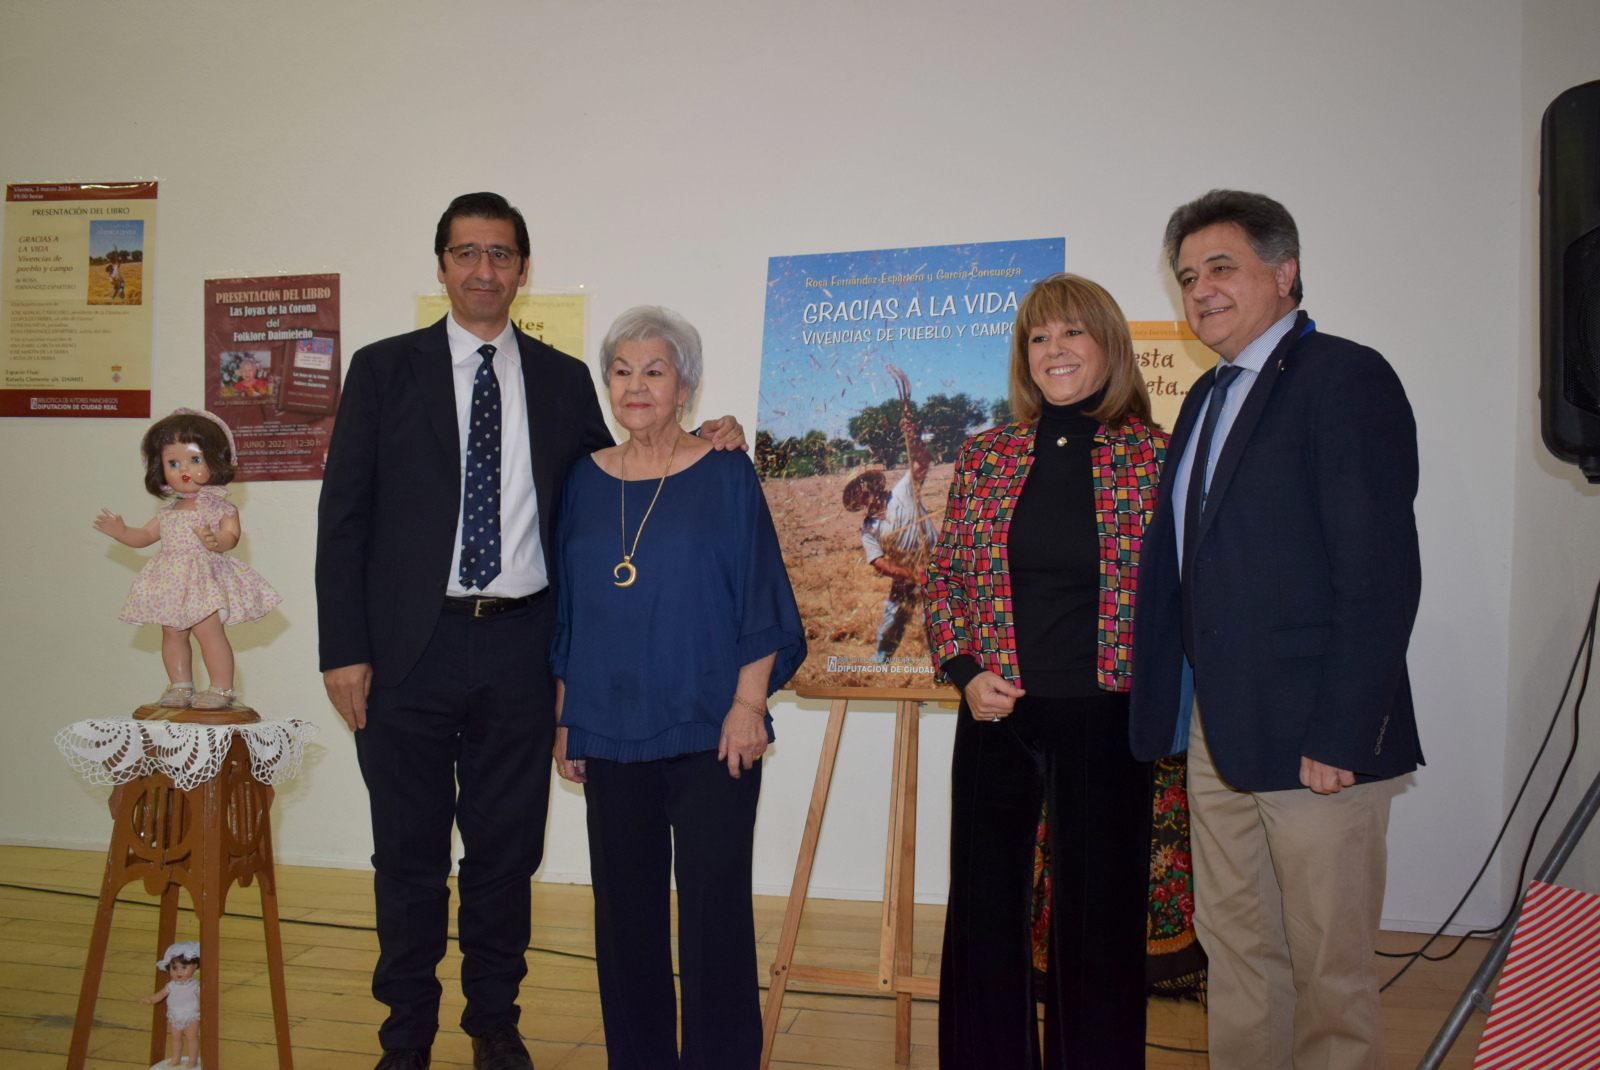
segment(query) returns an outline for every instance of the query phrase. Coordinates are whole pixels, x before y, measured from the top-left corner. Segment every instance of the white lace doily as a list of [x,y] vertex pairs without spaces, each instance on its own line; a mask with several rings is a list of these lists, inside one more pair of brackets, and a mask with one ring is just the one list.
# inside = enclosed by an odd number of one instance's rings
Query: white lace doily
[[59,731],[54,741],[76,771],[92,783],[104,785],[124,784],[154,772],[167,774],[179,789],[187,791],[217,776],[236,733],[243,737],[250,754],[252,773],[259,782],[275,785],[297,775],[306,743],[317,733],[317,726],[301,719],[273,720],[237,725],[210,725],[118,718],[82,720]]

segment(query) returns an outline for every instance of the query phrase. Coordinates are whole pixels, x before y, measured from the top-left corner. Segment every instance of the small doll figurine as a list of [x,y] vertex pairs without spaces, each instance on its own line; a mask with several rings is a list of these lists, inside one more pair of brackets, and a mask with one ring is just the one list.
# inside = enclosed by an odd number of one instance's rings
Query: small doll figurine
[[146,1005],[151,1005],[166,1000],[169,1031],[170,1058],[156,1065],[160,1067],[199,1067],[199,1035],[200,1015],[198,979],[194,976],[200,964],[200,946],[198,942],[184,941],[170,945],[164,958],[158,962],[158,968],[169,974],[170,982],[159,991],[143,1000]]
[[[167,503],[143,528],[128,527],[120,515],[103,508],[93,527],[123,544],[139,549],[160,540],[163,545],[136,577],[119,619],[136,624],[156,623],[163,626],[162,655],[170,683],[157,704],[165,708],[227,709],[235,703],[234,657],[223,625],[258,620],[280,603],[281,597],[256,571],[226,554],[238,544],[242,532],[236,507],[228,503],[225,485],[234,479],[237,455],[230,429],[210,412],[181,408],[150,426],[141,444],[146,490]],[[209,679],[208,689],[196,695],[190,634],[198,640]]]

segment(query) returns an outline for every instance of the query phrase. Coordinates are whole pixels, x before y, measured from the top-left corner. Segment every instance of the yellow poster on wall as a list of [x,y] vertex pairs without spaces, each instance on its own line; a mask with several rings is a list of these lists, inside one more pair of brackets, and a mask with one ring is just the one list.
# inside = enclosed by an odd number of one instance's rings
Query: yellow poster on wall
[[1136,358],[1150,394],[1154,421],[1169,433],[1173,428],[1184,399],[1193,383],[1216,363],[1218,355],[1198,340],[1185,321],[1128,321]]
[[[523,332],[561,352],[581,359],[585,357],[587,302],[588,294],[551,294],[523,293],[514,299],[510,312],[511,321]],[[420,328],[433,324],[449,311],[450,302],[447,294],[424,294],[418,296],[416,326]]]
[[157,182],[17,184],[6,186],[4,249],[0,270],[0,416],[91,417],[149,417],[153,315],[152,276],[145,268],[154,264]]

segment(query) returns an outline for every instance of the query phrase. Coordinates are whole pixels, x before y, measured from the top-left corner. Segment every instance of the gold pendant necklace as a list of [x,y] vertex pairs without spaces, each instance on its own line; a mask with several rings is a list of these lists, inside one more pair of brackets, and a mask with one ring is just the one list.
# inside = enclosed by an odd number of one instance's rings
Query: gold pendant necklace
[[669,474],[676,447],[681,437],[681,430],[669,452],[666,468],[650,504],[637,530],[631,551],[626,541],[625,500],[626,477],[625,473],[626,447],[618,463],[621,473],[621,536],[624,560],[613,568],[614,579],[626,573],[626,579],[615,579],[614,585],[620,587],[630,587],[637,579],[637,567],[630,561],[637,549],[639,539]]
[[1056,445],[1059,447],[1063,447],[1067,444],[1068,440],[1067,436],[1063,435],[1056,439]]

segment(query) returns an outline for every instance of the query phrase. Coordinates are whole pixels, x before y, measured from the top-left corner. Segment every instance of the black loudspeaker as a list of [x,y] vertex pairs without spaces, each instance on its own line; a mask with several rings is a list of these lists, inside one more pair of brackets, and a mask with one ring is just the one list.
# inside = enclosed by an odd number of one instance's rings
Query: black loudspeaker
[[1541,155],[1541,375],[1542,431],[1545,444],[1559,459],[1578,464],[1590,483],[1600,483],[1600,80],[1569,89],[1554,100],[1543,116]]

